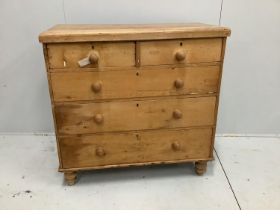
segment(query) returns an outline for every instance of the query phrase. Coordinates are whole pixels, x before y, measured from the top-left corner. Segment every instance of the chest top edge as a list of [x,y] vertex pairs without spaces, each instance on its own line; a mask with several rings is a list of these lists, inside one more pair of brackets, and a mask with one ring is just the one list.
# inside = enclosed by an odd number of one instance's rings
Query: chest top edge
[[85,42],[94,41],[119,41],[152,40],[169,39],[192,38],[202,38],[225,37],[230,36],[231,31],[229,28],[220,26],[210,25],[199,23],[182,23],[178,24],[151,24],[147,25],[141,24],[126,24],[104,25],[70,24],[66,24],[56,25],[48,30],[43,32],[39,36],[39,41],[42,43]]

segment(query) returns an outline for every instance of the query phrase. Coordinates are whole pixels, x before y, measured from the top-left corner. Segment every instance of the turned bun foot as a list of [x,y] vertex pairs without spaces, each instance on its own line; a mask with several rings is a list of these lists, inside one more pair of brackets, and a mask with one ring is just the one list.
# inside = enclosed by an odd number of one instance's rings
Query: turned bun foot
[[195,171],[197,175],[202,175],[206,172],[207,166],[207,161],[197,161],[199,162],[195,162]]
[[77,176],[77,172],[64,172],[64,178],[67,184],[70,186],[74,185],[76,181]]

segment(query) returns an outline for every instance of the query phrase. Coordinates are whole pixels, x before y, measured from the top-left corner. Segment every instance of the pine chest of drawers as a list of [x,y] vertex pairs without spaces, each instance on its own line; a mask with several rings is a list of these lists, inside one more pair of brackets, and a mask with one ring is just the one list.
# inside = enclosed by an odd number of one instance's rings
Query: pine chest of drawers
[[78,170],[83,170],[140,165],[191,162],[195,163],[195,170],[197,174],[204,174],[207,162],[213,159],[213,148],[221,78],[226,39],[230,32],[229,28],[200,24],[166,24],[164,25],[58,25],[40,34],[39,39],[43,44],[45,58],[56,133],[59,159],[60,164],[59,171],[64,172],[66,182],[70,185],[74,184]]

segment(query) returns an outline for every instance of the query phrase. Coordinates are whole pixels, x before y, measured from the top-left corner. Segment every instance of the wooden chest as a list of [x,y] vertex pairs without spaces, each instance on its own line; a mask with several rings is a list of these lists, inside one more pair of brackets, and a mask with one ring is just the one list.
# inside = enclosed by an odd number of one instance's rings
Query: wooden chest
[[205,173],[207,161],[212,160],[221,79],[226,39],[231,33],[228,28],[195,23],[193,24],[136,25],[58,25],[40,34],[39,39],[43,44],[55,125],[60,166],[59,171],[64,172],[65,179],[69,185],[74,184],[78,170],[83,170],[163,163],[195,162],[195,172],[199,175]]

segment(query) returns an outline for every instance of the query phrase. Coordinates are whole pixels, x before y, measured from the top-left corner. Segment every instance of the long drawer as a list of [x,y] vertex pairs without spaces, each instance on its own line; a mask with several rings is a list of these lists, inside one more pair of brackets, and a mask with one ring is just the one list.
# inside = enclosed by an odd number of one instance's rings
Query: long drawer
[[218,88],[220,70],[219,66],[200,66],[196,67],[172,68],[165,67],[159,70],[142,70],[112,71],[90,72],[78,72],[56,73],[50,73],[51,83],[53,90],[54,101],[96,100],[101,99],[129,98],[138,97],[165,96],[172,95],[195,94],[199,94],[216,93]]
[[64,103],[55,106],[56,121],[59,134],[77,134],[103,132],[137,130],[149,129],[170,128],[196,126],[202,126],[213,125],[214,123],[216,97],[181,98],[170,97],[145,100],[140,100],[118,101],[91,103]]
[[71,168],[91,167],[118,164],[124,164],[141,163],[157,161],[165,161],[195,159],[206,159],[210,157],[211,146],[212,128],[198,128],[200,129],[178,130],[167,130],[145,131],[112,134],[112,133],[99,134],[76,136],[71,136],[59,137],[59,142],[62,161],[62,165],[64,169]]

